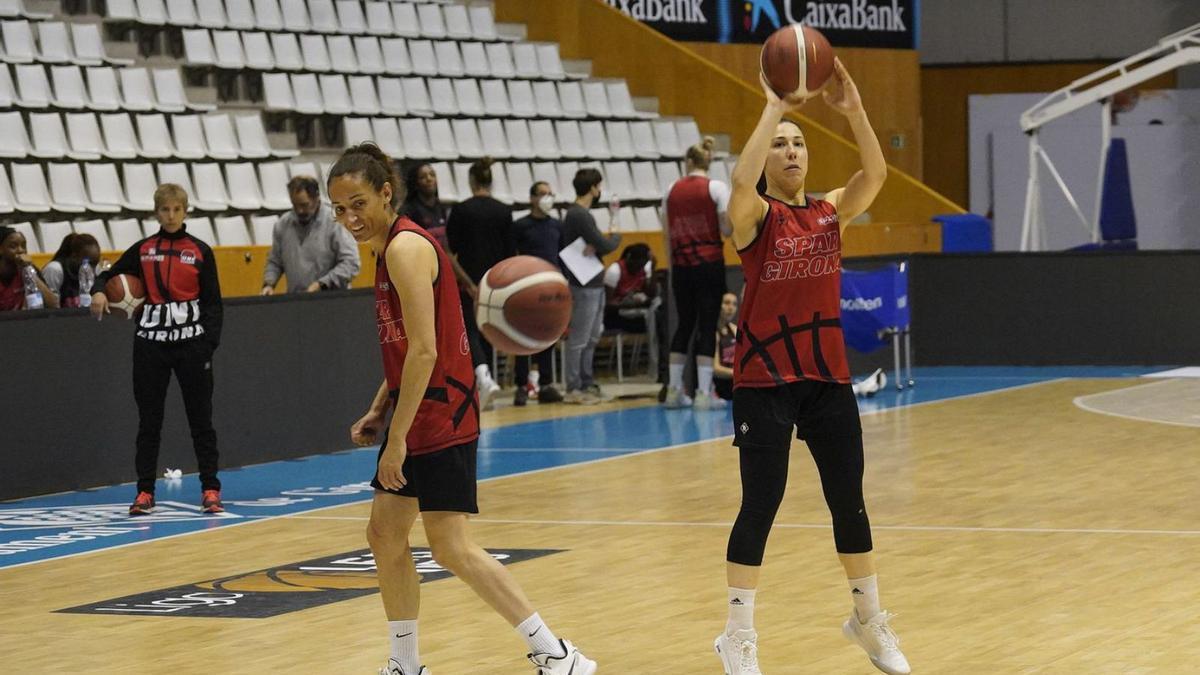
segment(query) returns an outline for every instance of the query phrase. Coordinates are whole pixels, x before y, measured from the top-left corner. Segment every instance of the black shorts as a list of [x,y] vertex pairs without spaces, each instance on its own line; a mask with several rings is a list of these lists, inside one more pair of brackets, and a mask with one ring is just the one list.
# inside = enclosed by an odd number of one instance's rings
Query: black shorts
[[735,430],[734,446],[790,447],[793,428],[798,439],[849,437],[862,434],[858,406],[851,385],[816,381],[802,381],[769,387],[742,387],[734,389],[732,410]]
[[[389,490],[380,485],[377,472],[370,485],[377,490],[397,495],[417,498],[420,512],[443,511],[477,514],[476,458],[478,439],[466,443],[427,454],[407,456],[403,464],[402,471],[407,482],[401,490]],[[387,444],[386,432],[377,459],[377,465]]]

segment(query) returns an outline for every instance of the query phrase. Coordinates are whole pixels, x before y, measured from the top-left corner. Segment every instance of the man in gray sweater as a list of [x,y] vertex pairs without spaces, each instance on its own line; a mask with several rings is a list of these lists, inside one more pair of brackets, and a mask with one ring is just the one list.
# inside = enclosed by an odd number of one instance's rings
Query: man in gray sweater
[[324,290],[347,288],[360,269],[358,246],[348,232],[333,219],[331,210],[320,202],[319,183],[312,176],[295,176],[287,185],[294,209],[280,217],[273,229],[273,241],[264,272],[262,295],[272,295],[281,276],[287,276],[287,292],[313,292]]
[[[569,282],[573,298],[573,304],[566,349],[566,378],[567,392],[564,403],[593,404],[600,402],[600,391],[594,380],[593,369],[594,351],[602,333],[605,296],[602,273],[590,279],[577,279],[564,265],[564,273]],[[602,176],[596,168],[584,168],[576,173],[572,183],[578,198],[568,208],[563,221],[560,250],[582,236],[593,256],[599,259],[618,248],[621,238],[619,234],[604,235],[600,232],[590,211],[593,204],[600,199]]]

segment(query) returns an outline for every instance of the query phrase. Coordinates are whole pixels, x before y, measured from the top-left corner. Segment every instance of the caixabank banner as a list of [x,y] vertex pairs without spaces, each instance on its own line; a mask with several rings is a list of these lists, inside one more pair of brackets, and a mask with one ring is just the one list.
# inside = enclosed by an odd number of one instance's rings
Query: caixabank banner
[[852,47],[916,49],[918,44],[919,0],[605,0],[612,6],[675,40],[729,43],[763,43],[772,32],[785,25],[801,23],[820,30],[835,47]]

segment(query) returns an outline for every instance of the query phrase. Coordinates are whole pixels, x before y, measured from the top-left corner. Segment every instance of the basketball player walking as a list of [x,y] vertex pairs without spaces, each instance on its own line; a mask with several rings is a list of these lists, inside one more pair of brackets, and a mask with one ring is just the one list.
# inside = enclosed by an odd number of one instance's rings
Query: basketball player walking
[[[369,243],[378,256],[375,286],[377,323],[386,376],[366,414],[351,427],[351,440],[360,445],[373,445],[383,431],[377,469],[372,485],[375,489],[367,537],[377,565],[381,594],[388,620],[391,654],[383,675],[430,675],[418,656],[419,581],[409,544],[409,534],[419,513],[436,562],[467,583],[487,603],[513,625],[530,646],[529,658],[540,675],[593,675],[597,666],[567,641],[558,639],[542,620],[508,571],[468,537],[467,514],[476,513],[476,452],[479,433],[479,402],[457,286],[449,258],[434,237],[406,217],[398,216],[392,205],[394,192],[403,188],[388,158],[376,145],[365,143],[347,149],[330,171],[328,187],[336,218],[358,242]],[[389,407],[394,408],[390,422],[385,418]]]
[[[733,240],[741,255],[746,278],[744,305],[736,344],[733,409],[735,446],[739,447],[742,502],[727,548],[728,622],[714,645],[728,675],[760,674],[753,618],[754,600],[767,538],[785,491],[792,433],[806,442],[818,468],[824,495],[832,517],[835,545],[850,584],[854,608],[842,627],[845,636],[864,650],[878,670],[894,675],[911,672],[888,621],[892,615],[880,609],[870,528],[862,492],[864,462],[861,426],[850,378],[840,320],[841,233],[847,223],[867,209],[883,186],[887,165],[854,83],[840,59],[824,94],[825,102],[848,119],[860,152],[862,167],[843,188],[832,190],[822,200],[805,196],[804,187],[809,160],[802,130],[782,115],[796,111],[804,100],[780,98],[763,82],[768,102],[734,169],[729,209]],[[761,197],[756,186],[765,173],[766,191]]]

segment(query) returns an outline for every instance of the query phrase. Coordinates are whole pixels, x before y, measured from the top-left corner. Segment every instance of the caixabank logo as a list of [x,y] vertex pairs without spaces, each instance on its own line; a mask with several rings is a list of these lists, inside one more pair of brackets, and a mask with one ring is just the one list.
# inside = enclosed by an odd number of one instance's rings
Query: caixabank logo
[[[229,618],[266,618],[376,593],[378,589],[375,561],[369,548],[255,571],[229,577],[209,580],[62,609],[57,612],[98,615],[175,616]],[[413,558],[423,583],[445,578],[453,575],[436,563],[427,547],[413,549]],[[504,549],[487,551],[497,560],[506,565],[562,552],[555,549]]]

